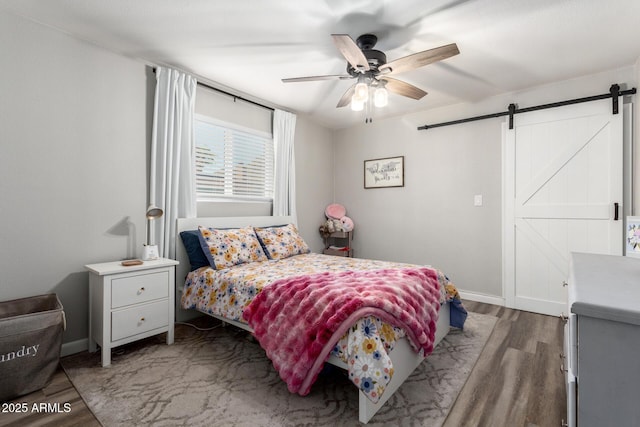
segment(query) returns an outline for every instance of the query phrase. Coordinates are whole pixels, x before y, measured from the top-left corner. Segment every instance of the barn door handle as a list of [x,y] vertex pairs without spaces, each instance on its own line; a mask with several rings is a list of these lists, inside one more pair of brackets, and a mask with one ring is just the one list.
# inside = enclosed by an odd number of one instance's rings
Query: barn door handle
[[614,204],[614,221],[618,221],[619,219],[619,204],[620,203],[616,202]]

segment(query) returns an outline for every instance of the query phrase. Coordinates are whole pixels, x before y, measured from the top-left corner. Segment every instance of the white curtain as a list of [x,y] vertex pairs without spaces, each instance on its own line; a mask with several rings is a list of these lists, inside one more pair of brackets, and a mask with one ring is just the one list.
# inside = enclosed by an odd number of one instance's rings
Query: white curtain
[[295,131],[296,115],[288,112],[276,109],[273,116],[273,128],[274,150],[275,159],[274,166],[274,189],[273,212],[273,216],[284,216],[288,215],[293,216],[296,220],[295,175],[294,137]]
[[150,166],[150,190],[149,203],[163,209],[164,215],[160,218],[152,221],[151,229],[152,243],[158,245],[160,257],[175,258],[176,219],[180,217],[196,217],[195,172],[194,174],[195,152],[193,129],[193,120],[196,90],[196,79],[180,71],[163,67],[157,67],[152,140]]

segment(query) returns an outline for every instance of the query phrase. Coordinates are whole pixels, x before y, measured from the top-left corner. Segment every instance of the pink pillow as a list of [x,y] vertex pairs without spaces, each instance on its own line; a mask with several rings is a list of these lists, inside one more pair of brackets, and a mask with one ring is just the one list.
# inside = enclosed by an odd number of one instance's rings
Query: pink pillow
[[343,216],[340,220],[342,224],[344,232],[345,231],[352,231],[354,228],[354,223],[352,219],[346,216]]
[[337,204],[329,204],[325,210],[325,214],[328,218],[332,219],[336,219],[338,220],[345,216],[346,212],[346,210],[343,205]]

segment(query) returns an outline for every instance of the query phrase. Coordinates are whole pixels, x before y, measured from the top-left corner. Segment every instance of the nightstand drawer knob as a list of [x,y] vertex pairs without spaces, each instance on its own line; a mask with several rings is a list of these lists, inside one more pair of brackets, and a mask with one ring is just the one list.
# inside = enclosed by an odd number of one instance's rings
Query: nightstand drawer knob
[[568,286],[568,284],[565,280],[564,282],[563,280],[562,285],[564,287]]
[[143,288],[142,286],[139,290],[138,294],[140,294],[144,292],[145,290],[144,286]]
[[140,322],[144,322],[145,321],[145,317],[141,317],[143,318],[140,318]]

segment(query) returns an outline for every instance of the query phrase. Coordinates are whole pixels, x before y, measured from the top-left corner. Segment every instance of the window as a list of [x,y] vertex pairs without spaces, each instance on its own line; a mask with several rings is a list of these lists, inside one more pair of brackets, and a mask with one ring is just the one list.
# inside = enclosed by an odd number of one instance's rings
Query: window
[[198,200],[204,201],[224,198],[231,199],[272,201],[273,195],[273,140],[270,134],[239,127],[218,121],[196,114],[194,125],[195,148],[196,152],[196,189]]

